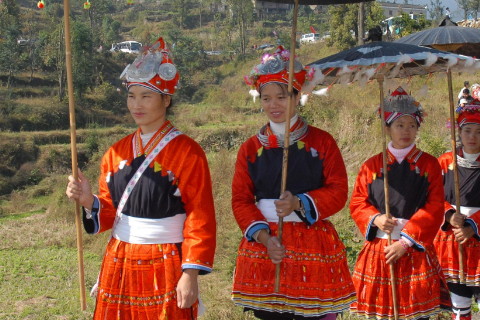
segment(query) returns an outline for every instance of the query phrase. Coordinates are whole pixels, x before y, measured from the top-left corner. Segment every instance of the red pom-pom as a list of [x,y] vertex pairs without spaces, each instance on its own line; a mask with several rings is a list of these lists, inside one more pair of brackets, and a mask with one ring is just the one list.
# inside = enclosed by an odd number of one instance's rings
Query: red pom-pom
[[44,0],[42,0],[37,3],[37,7],[40,9],[43,9],[45,5],[46,4],[42,1]]

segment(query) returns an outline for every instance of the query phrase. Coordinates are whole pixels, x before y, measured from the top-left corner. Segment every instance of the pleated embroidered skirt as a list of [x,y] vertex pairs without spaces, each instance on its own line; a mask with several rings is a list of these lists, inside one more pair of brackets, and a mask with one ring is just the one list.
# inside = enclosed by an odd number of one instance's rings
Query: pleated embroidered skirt
[[[434,241],[435,248],[442,267],[443,273],[447,282],[456,283],[460,283],[459,270],[460,270],[459,263],[458,243],[452,231],[448,231],[446,232],[440,231],[437,235]],[[472,237],[463,246],[464,264],[466,285],[471,286],[480,287],[480,241]]]
[[[429,246],[424,253],[410,247],[403,257],[397,260],[394,266],[399,307],[399,318],[411,320],[435,315],[440,312],[442,307],[450,307],[450,302],[447,287],[442,275],[440,266],[436,257],[433,246]],[[367,241],[359,254],[354,270],[353,279],[357,293],[357,302],[352,304],[351,311],[367,319],[394,319],[394,314],[392,292],[390,282],[390,267],[386,263],[384,249],[388,244],[386,239],[377,238],[372,241]]]
[[197,302],[192,308],[182,309],[177,308],[176,289],[177,283],[182,273],[181,266],[181,259],[178,247],[174,244],[131,244],[112,238],[107,246],[100,274],[94,320],[106,319],[137,320],[149,319],[190,320],[197,318]]
[[[281,264],[280,288],[278,293],[274,293],[275,266],[271,261],[264,246],[255,242],[249,242],[243,238],[239,248],[233,286],[232,298],[235,303],[248,309],[260,310],[281,313],[289,313],[309,317],[341,312],[348,309],[350,304],[355,300],[355,293],[347,263],[345,248],[332,224],[328,221],[319,221],[313,226],[307,226],[303,223],[293,222],[284,223],[282,243],[286,246],[286,256]],[[277,223],[269,223],[273,236],[277,231]]]

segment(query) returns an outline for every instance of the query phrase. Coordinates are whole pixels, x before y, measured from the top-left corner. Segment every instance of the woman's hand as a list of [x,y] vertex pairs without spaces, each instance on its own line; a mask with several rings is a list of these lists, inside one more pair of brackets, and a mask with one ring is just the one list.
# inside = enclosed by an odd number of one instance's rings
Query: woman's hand
[[386,214],[381,214],[376,216],[373,222],[374,226],[375,225],[381,230],[387,234],[391,234],[394,228],[397,224],[397,220],[396,218],[392,218],[388,219]]
[[185,269],[183,273],[178,282],[176,290],[177,296],[177,306],[182,309],[189,308],[197,301],[198,297],[198,282],[197,280],[199,271],[195,269]]
[[454,228],[462,228],[464,224],[465,218],[465,216],[457,212],[454,212],[450,217],[448,221]]
[[300,208],[299,202],[299,198],[291,193],[290,191],[285,191],[285,192],[281,194],[279,200],[274,201],[276,208],[277,215],[280,217],[285,217],[289,215],[295,210],[299,210]]
[[475,233],[472,227],[469,224],[469,226],[458,228],[453,228],[452,230],[456,239],[456,241],[460,243],[460,244],[464,244],[467,240],[471,238]]
[[257,237],[258,242],[262,243],[267,249],[267,253],[274,264],[279,264],[285,256],[285,248],[280,242],[277,237],[271,236],[265,229],[258,231],[260,232]]
[[384,251],[385,253],[386,263],[388,264],[392,264],[402,257],[405,254],[406,250],[402,245],[400,241],[396,241],[390,245],[385,247]]
[[79,169],[78,172],[78,180],[77,182],[71,174],[68,178],[69,181],[66,190],[66,194],[69,199],[74,200],[78,200],[80,205],[90,210],[92,209],[93,201],[94,203],[94,198],[89,181],[85,177]]

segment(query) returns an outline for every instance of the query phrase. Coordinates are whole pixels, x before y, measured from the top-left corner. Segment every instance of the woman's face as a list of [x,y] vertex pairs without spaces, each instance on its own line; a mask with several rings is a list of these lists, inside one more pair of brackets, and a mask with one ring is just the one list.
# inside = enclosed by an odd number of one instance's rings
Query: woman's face
[[467,124],[462,126],[459,132],[460,138],[462,142],[464,151],[470,154],[480,153],[480,124]]
[[131,86],[128,92],[127,106],[135,122],[140,128],[143,134],[154,132],[158,130],[166,120],[166,112],[168,105],[169,107],[171,96],[160,94],[141,86]]
[[414,143],[418,130],[418,126],[416,121],[413,117],[409,116],[402,116],[394,121],[391,126],[386,128],[389,135],[391,139],[393,147],[397,149],[403,149],[408,147]]
[[[270,83],[262,87],[261,92],[260,98],[263,109],[268,118],[273,122],[277,123],[281,123],[286,121],[286,114],[289,101],[289,98],[287,90],[286,85],[283,85],[274,83]],[[290,112],[290,119],[296,112],[296,106],[298,103],[300,98],[299,95],[295,95],[295,105]]]

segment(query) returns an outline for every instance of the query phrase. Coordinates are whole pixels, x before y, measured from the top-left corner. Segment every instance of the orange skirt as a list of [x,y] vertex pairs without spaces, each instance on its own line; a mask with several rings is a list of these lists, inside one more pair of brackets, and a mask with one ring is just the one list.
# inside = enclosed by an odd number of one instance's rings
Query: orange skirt
[[[394,267],[397,286],[397,291],[399,307],[399,319],[415,319],[432,316],[440,312],[442,306],[446,307],[450,306],[448,290],[441,273],[441,269],[435,254],[433,246],[429,246],[425,252],[420,252],[415,249],[411,248],[395,263]],[[353,280],[357,293],[357,302],[352,305],[351,311],[364,317],[374,319],[394,319],[392,292],[390,282],[390,266],[386,264],[384,248],[389,242],[385,239],[377,238],[372,241],[367,241],[358,256],[353,275]]]
[[[345,248],[332,224],[328,221],[319,221],[313,226],[308,227],[303,223],[285,222],[283,230],[283,243],[286,248],[286,257],[281,263],[280,286],[278,294],[274,292],[275,265],[271,261],[264,246],[255,242],[249,242],[243,237],[239,248],[233,286],[232,299],[237,305],[256,310],[293,314],[309,317],[341,312],[348,309],[350,304],[355,300],[355,292],[347,264]],[[273,236],[277,231],[277,223],[269,223]]]
[[175,244],[131,244],[112,238],[108,243],[103,261],[100,275],[94,319],[119,319],[123,320],[158,319],[170,319],[186,320],[197,319],[197,302],[192,308],[182,309],[177,308],[176,287],[182,273],[181,264],[181,259],[178,248]]
[[[441,264],[444,276],[447,282],[456,283],[460,283],[459,270],[460,270],[459,263],[458,243],[452,231],[448,231],[446,232],[440,231],[437,235],[434,241],[435,248]],[[463,245],[464,265],[465,278],[467,286],[480,286],[480,241],[472,237]]]

